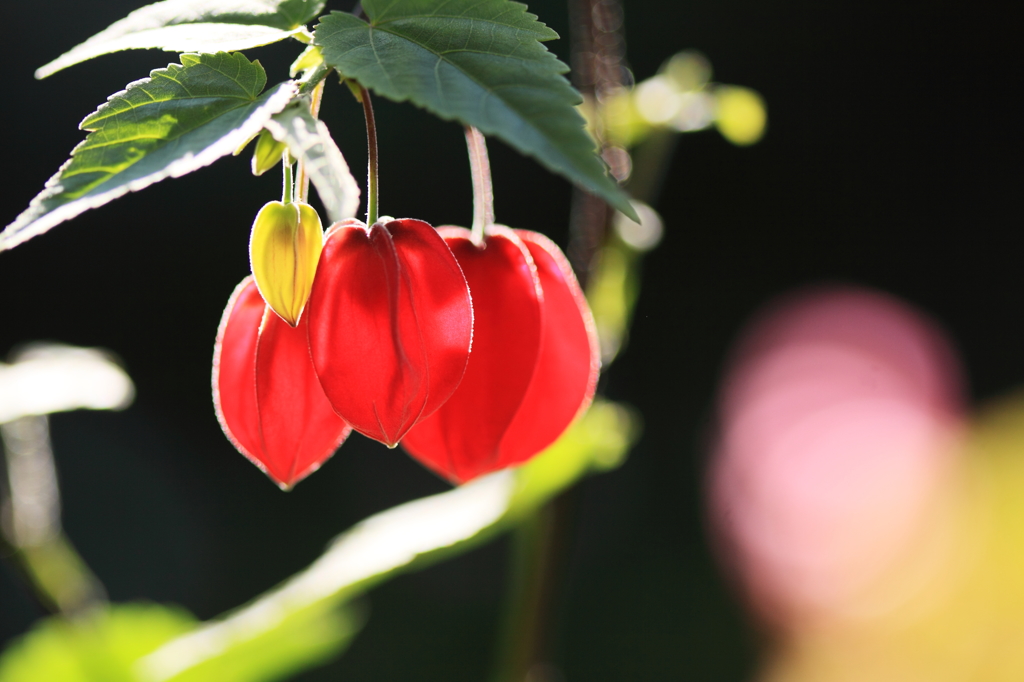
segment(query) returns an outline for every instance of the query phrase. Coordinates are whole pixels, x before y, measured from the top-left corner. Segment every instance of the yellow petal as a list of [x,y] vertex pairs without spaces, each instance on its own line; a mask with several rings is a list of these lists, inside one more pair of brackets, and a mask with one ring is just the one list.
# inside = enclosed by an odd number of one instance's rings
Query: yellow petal
[[315,210],[307,204],[299,202],[286,204],[276,201],[265,204],[254,221],[250,241],[250,258],[252,270],[258,289],[268,306],[292,327],[296,325],[309,295],[323,243],[322,224]]

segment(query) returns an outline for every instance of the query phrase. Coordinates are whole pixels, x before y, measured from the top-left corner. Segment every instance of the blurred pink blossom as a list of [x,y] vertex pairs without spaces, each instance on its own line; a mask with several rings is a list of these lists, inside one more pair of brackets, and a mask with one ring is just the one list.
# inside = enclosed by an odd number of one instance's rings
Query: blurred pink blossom
[[962,412],[961,374],[953,351],[935,324],[899,300],[874,291],[834,287],[802,292],[773,304],[748,327],[734,353],[719,396],[719,434],[709,472],[710,521],[723,557],[758,614],[772,625],[791,628],[835,618],[857,608],[859,597],[897,560],[919,530],[953,455],[952,438],[958,433]]

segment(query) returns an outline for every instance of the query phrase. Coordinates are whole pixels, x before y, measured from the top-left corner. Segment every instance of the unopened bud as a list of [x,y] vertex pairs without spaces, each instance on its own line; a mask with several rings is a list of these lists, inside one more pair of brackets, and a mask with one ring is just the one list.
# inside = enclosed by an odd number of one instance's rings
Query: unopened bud
[[286,143],[276,140],[269,131],[264,129],[260,134],[256,144],[252,160],[252,175],[259,176],[281,164],[283,154],[287,151]]
[[259,212],[253,224],[250,242],[250,258],[252,271],[258,288],[264,300],[270,308],[292,327],[296,326],[310,292],[323,244],[323,232],[320,218],[312,207],[302,202],[286,203],[274,201],[266,204]]

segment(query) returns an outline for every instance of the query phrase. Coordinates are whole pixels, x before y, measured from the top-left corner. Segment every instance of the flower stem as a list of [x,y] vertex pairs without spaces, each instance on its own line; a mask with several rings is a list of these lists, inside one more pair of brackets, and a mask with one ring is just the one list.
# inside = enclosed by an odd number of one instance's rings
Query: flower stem
[[363,106],[367,134],[368,152],[367,210],[366,224],[371,226],[377,221],[378,215],[378,154],[376,129],[374,115],[369,92],[361,84],[359,87],[360,99]]
[[7,491],[0,491],[0,503],[11,522],[0,529],[0,549],[4,558],[17,561],[21,574],[34,589],[33,595],[42,608],[71,617],[107,602],[103,586],[83,561],[65,535],[60,525],[60,495],[49,431],[49,420],[44,414],[22,417],[0,425],[0,470],[7,474]]
[[283,179],[282,202],[287,204],[293,202],[294,184],[292,165],[291,160],[287,151],[282,154],[283,172]]
[[550,679],[545,672],[552,670],[553,640],[557,633],[557,617],[560,610],[559,588],[565,576],[574,493],[567,491],[526,517],[512,532],[509,583],[496,669],[490,682],[518,682],[535,679]]
[[465,126],[465,133],[470,161],[474,199],[474,210],[471,234],[471,241],[478,246],[483,245],[485,229],[494,224],[493,190],[490,167],[485,138],[479,130],[472,126]]
[[[305,163],[301,157],[298,162],[296,188],[298,201],[307,202],[310,180],[309,175],[306,171]],[[321,80],[313,89],[311,95],[310,112],[314,120],[318,118],[325,81]]]

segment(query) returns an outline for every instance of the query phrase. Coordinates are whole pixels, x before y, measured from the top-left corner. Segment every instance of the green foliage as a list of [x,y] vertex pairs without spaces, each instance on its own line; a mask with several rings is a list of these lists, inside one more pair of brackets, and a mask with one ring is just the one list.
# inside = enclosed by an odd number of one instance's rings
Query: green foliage
[[569,69],[540,43],[557,38],[557,34],[526,12],[526,5],[505,0],[452,0],[441,3],[431,0],[366,0],[362,5],[370,24],[350,14],[334,12],[321,20],[314,31],[314,44],[321,46],[325,62],[376,93],[396,101],[410,101],[443,118],[478,127],[485,134],[494,135],[587,190],[599,195],[631,218],[636,216],[626,197],[608,175],[574,106],[583,100],[562,75]]
[[320,602],[311,606],[295,609],[281,608],[282,604],[257,603],[238,611],[244,617],[232,617],[206,625],[173,641],[156,653],[137,662],[135,669],[139,679],[148,682],[269,682],[286,679],[302,670],[324,663],[340,654],[363,625],[364,618],[349,606],[336,607],[332,602]]
[[196,624],[195,618],[182,610],[151,604],[126,604],[95,611],[73,621],[58,617],[43,620],[30,632],[12,644],[0,659],[0,682],[131,682],[136,680],[131,668],[134,662],[166,642],[192,629]]
[[466,551],[519,523],[587,472],[611,469],[622,462],[637,433],[635,416],[614,403],[599,401],[552,446],[524,466],[490,475],[445,493],[409,502],[368,518],[337,538],[325,554],[302,572],[233,613],[200,626],[181,610],[154,605],[127,604],[105,608],[78,620],[50,618],[8,648],[0,659],[0,682],[273,682],[339,655],[362,626],[363,617],[350,603],[371,587],[402,572],[423,567]]
[[180,64],[153,71],[150,78],[137,81],[115,95],[82,122],[81,128],[91,132],[72,152],[72,156],[19,217],[0,234],[0,251],[9,249],[89,209],[98,207],[131,191],[136,191],[168,177],[180,177],[231,153],[260,130],[270,117],[283,109],[295,94],[296,84],[286,81],[260,96],[267,79],[260,62],[250,62],[241,54],[182,54]]
[[[346,610],[347,604],[375,585],[405,571],[417,569],[462,553],[521,522],[557,494],[589,472],[607,470],[621,463],[637,435],[636,417],[615,403],[599,401],[554,444],[524,466],[491,474],[450,491],[394,507],[365,520],[338,537],[319,559],[300,573],[243,608],[172,641],[138,663],[146,679],[155,682],[248,682],[257,678],[233,678],[228,672],[252,656],[249,667],[276,666],[268,643],[288,641],[287,629],[338,612],[342,628],[353,634],[359,623]],[[345,643],[342,633],[337,647]]]
[[[39,623],[33,630],[9,647],[0,658],[0,682],[133,682],[167,680],[178,682],[268,682],[285,679],[295,672],[324,662],[340,653],[364,621],[350,608],[337,609],[323,603],[302,610],[276,612],[263,610],[257,624],[235,621],[232,628],[209,626],[196,630],[198,622],[183,610],[154,604],[128,604],[106,607],[74,620],[54,616]],[[195,655],[190,649],[197,643],[204,647],[201,664],[182,666],[180,661],[193,661]],[[175,644],[162,650],[163,656],[147,656],[172,640]]]
[[323,10],[325,0],[167,0],[140,8],[55,60],[37,70],[36,77],[43,78],[70,66],[104,54],[130,49],[161,49],[178,52],[210,52],[242,50],[279,41],[289,37],[295,29],[309,22]]

